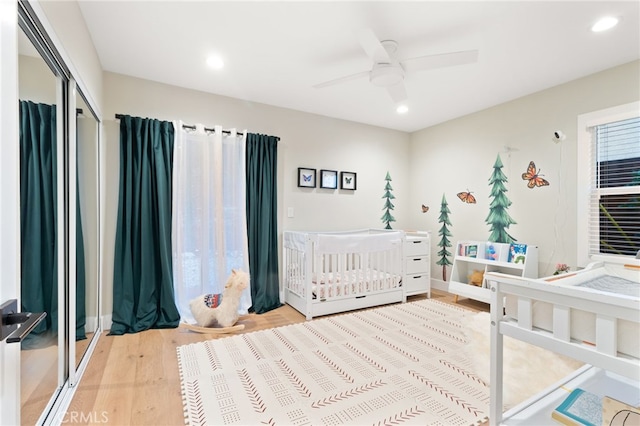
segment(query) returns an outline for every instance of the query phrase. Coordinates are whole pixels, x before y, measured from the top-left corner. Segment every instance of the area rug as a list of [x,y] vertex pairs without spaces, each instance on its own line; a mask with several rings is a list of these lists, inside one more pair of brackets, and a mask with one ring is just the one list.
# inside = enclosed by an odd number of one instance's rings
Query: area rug
[[218,425],[227,424],[250,425],[341,425],[345,424],[396,425],[404,424],[435,425],[467,425],[478,424],[487,418],[489,406],[489,388],[473,372],[471,361],[464,353],[465,339],[463,329],[474,312],[433,300],[423,300],[319,319],[298,324],[177,347],[186,423],[192,425]]

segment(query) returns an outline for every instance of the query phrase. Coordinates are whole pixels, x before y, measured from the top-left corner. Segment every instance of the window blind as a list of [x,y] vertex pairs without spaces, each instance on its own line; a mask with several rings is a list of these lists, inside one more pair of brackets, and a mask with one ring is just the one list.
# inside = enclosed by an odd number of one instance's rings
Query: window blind
[[599,125],[592,127],[591,162],[590,185],[589,251],[592,255],[597,253],[635,256],[640,248],[640,116],[628,119]]

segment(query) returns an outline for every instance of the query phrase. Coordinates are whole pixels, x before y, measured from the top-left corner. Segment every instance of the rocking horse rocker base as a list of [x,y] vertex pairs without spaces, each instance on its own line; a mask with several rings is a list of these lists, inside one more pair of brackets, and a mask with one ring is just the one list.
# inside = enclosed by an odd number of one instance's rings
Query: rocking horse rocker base
[[225,334],[239,331],[245,328],[245,324],[237,324],[233,326],[227,327],[202,327],[194,324],[182,323],[182,326],[191,331],[203,334]]
[[224,334],[245,329],[245,324],[236,324],[239,318],[238,309],[242,292],[249,286],[249,275],[241,270],[233,270],[226,284],[222,295],[216,295],[206,294],[193,299],[190,303],[190,308],[197,325],[184,323],[185,328],[195,332],[209,334]]

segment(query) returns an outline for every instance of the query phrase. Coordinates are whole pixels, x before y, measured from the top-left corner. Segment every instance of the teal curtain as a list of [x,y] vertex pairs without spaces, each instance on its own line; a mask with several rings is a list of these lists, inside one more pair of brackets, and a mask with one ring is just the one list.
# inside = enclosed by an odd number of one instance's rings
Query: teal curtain
[[28,347],[35,344],[49,334],[53,337],[57,332],[58,319],[57,250],[57,211],[56,207],[57,193],[56,106],[26,101],[20,101],[20,195],[21,225],[21,310],[28,312],[46,312],[48,316],[29,334],[22,345]]
[[279,138],[272,136],[248,133],[246,141],[246,197],[249,264],[251,276],[251,288],[252,306],[250,310],[259,314],[264,313],[281,306],[279,294],[278,259],[277,201],[277,145]]
[[[21,310],[28,312],[47,312],[47,316],[24,341],[23,347],[39,346],[43,344],[42,338],[48,335],[53,338],[57,333],[58,320],[57,243],[57,161],[56,106],[20,100],[20,161],[21,255]],[[86,317],[85,308],[85,278],[84,251],[79,203],[77,198],[76,242],[77,246],[76,315],[76,340],[86,339],[85,330]]]
[[172,123],[123,115],[120,119],[120,184],[114,266],[112,327],[110,333],[115,335],[137,332],[152,328],[171,328],[178,327],[180,316],[174,300],[171,241],[171,211],[174,129]]

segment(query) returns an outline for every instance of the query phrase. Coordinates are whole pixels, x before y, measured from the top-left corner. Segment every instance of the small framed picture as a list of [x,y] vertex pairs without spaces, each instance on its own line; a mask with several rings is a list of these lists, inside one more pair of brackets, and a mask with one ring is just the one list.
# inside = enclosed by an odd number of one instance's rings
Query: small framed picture
[[337,171],[333,170],[320,170],[320,176],[321,180],[320,184],[320,188],[332,189],[336,189],[338,185],[337,181],[338,177]]
[[352,190],[356,190],[356,180],[357,178],[356,173],[352,172],[344,172],[344,171],[340,173],[340,189]]
[[298,168],[298,187],[315,188],[316,186],[316,169],[304,168]]

